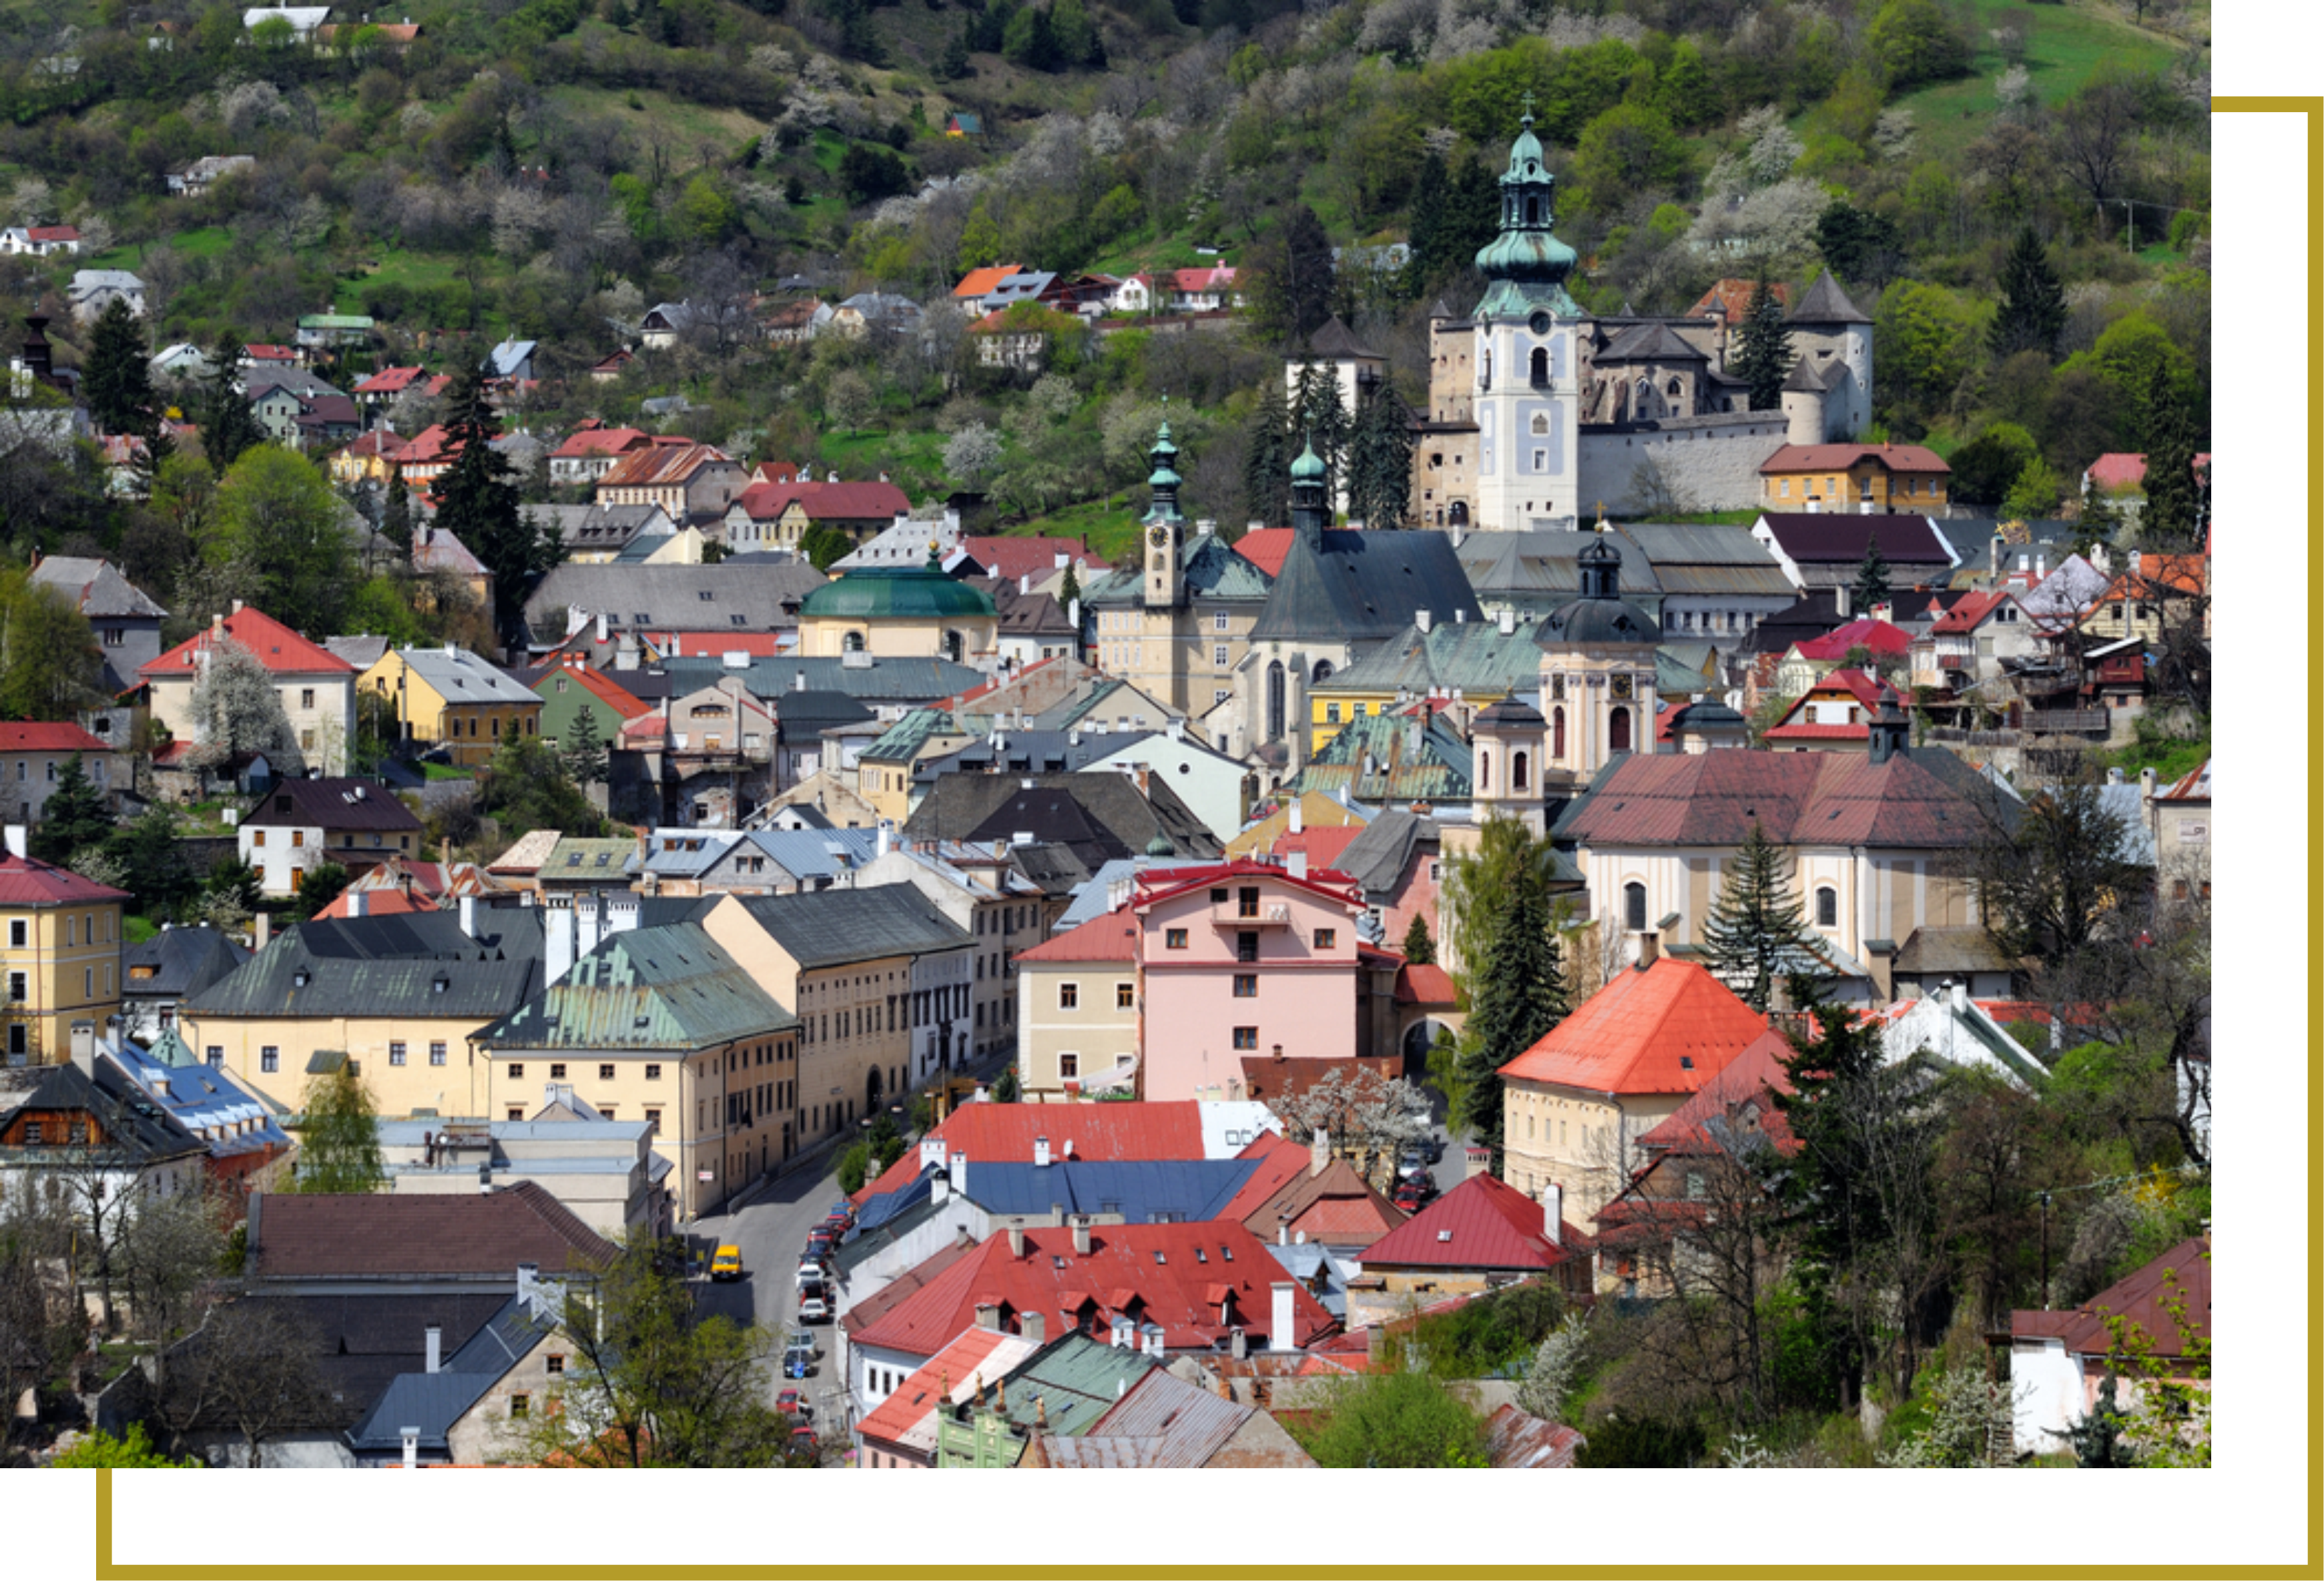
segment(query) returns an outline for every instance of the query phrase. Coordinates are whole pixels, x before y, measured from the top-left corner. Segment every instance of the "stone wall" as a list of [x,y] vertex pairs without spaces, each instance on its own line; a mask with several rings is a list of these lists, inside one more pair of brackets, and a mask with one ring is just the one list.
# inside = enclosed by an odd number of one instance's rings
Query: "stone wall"
[[1581,498],[1585,518],[1594,518],[1600,501],[1609,512],[1636,515],[1647,511],[1648,502],[1634,499],[1633,480],[1638,467],[1651,457],[1659,466],[1669,488],[1683,510],[1756,509],[1760,501],[1759,466],[1786,442],[1786,422],[1779,411],[1666,419],[1653,427],[1583,430],[1580,437]]

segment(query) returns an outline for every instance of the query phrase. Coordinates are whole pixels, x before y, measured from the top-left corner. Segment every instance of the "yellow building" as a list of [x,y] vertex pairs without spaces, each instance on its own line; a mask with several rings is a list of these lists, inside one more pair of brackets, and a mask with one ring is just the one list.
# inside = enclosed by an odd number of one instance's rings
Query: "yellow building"
[[425,746],[446,745],[454,762],[473,767],[488,763],[505,736],[537,736],[543,699],[503,671],[453,643],[442,648],[389,649],[361,676],[358,690],[385,699],[392,707],[402,740]]
[[5,998],[0,1002],[7,1064],[60,1063],[69,1056],[71,1033],[78,1023],[100,1034],[106,1018],[120,1011],[121,918],[126,894],[24,854],[24,829],[7,825],[5,856],[0,856],[0,970]]
[[932,557],[918,566],[870,566],[853,571],[810,592],[801,605],[798,620],[798,653],[804,657],[830,657],[862,652],[882,657],[938,657],[964,665],[995,655],[998,644],[998,617],[991,596],[945,574]]
[[967,745],[971,739],[945,710],[923,708],[911,711],[862,750],[857,761],[856,794],[875,810],[877,817],[903,824],[912,811],[911,786],[914,770],[921,760],[947,755]]
[[1915,445],[1784,445],[1760,466],[1763,507],[1774,511],[1803,510],[1946,513],[1950,466],[1932,450]]

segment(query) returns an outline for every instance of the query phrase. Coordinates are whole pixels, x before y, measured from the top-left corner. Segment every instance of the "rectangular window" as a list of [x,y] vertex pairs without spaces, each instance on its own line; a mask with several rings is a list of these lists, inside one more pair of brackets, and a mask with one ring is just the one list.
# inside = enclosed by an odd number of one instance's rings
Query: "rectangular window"
[[1184,950],[1188,947],[1188,930],[1182,928],[1166,929],[1166,949],[1176,951]]
[[1236,974],[1233,979],[1233,997],[1240,998],[1255,998],[1258,992],[1258,974]]
[[509,1407],[509,1413],[512,1419],[522,1419],[529,1416],[530,1397],[528,1393],[517,1393],[510,1395]]
[[1255,918],[1259,915],[1259,890],[1255,887],[1242,887],[1238,891],[1238,917]]
[[295,848],[302,848],[304,844],[304,830],[294,829],[291,832],[291,845]]
[[1259,934],[1255,932],[1247,931],[1237,933],[1237,961],[1244,963],[1256,962],[1259,959]]
[[567,1071],[567,1066],[560,1062],[553,1062],[549,1069],[549,1079],[553,1080],[561,1080],[566,1079]]
[[1068,1052],[1058,1054],[1058,1072],[1061,1079],[1069,1080],[1078,1078],[1078,1056],[1076,1052]]
[[1119,982],[1117,986],[1116,1002],[1118,1009],[1129,1009],[1134,1007],[1134,984],[1130,982]]
[[1255,1051],[1259,1048],[1258,1029],[1254,1026],[1238,1026],[1232,1030],[1232,1047],[1239,1051]]
[[24,1002],[28,997],[29,988],[28,974],[23,971],[10,971],[8,981],[8,997],[13,1002]]
[[512,1062],[508,1067],[508,1075],[512,1080],[523,1080],[525,1069],[523,1062]]
[[302,688],[300,694],[300,708],[311,711],[316,705],[316,691],[312,688]]
[[27,943],[27,922],[19,919],[10,921],[9,927],[9,943],[12,948],[24,948]]
[[509,1106],[506,1110],[506,1119],[512,1123],[522,1122],[526,1116],[521,1107]]
[[261,1069],[263,1073],[276,1073],[279,1070],[279,1047],[272,1045],[265,1045],[261,1048]]
[[447,1044],[440,1041],[434,1041],[429,1043],[429,1065],[436,1067],[442,1067],[447,1063]]
[[400,1067],[406,1064],[406,1043],[402,1042],[390,1042],[389,1046],[389,1062],[392,1067]]
[[1213,662],[1215,667],[1224,668],[1230,664],[1230,648],[1224,645],[1213,645]]
[[662,1110],[657,1108],[647,1108],[645,1112],[645,1117],[650,1134],[659,1135],[661,1126]]
[[1334,949],[1336,945],[1336,930],[1320,928],[1314,931],[1314,947],[1319,951],[1327,951]]
[[662,1067],[658,1063],[650,1063],[644,1066],[644,1079],[650,1081],[660,1080]]
[[1342,722],[1341,706],[1338,703],[1327,703],[1326,707],[1326,722],[1338,723]]
[[219,1045],[208,1045],[206,1050],[206,1062],[211,1068],[223,1068],[223,1048]]
[[615,1079],[615,1066],[611,1063],[601,1063],[598,1067],[598,1079],[602,1081],[609,1081]]
[[561,1354],[550,1353],[545,1356],[545,1371],[551,1375],[560,1374],[564,1372],[565,1357]]
[[1078,983],[1066,982],[1059,984],[1058,994],[1058,1008],[1069,1010],[1078,1007]]
[[23,1134],[23,1139],[26,1145],[37,1146],[43,1144],[43,1123],[35,1121],[26,1123]]
[[1229,630],[1229,614],[1223,611],[1213,613],[1213,630],[1223,632]]

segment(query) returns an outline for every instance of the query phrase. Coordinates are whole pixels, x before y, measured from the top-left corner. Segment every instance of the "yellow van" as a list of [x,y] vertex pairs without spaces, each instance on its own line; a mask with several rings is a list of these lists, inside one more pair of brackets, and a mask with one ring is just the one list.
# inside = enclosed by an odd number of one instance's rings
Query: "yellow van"
[[711,1264],[711,1277],[715,1280],[739,1280],[744,1275],[739,1245],[726,1245],[716,1248]]

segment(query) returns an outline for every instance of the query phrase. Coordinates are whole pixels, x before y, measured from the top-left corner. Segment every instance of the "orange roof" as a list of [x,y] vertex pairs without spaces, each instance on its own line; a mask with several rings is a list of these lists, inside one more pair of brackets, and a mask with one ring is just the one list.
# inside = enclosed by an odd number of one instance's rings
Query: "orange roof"
[[[1720,313],[1730,326],[1738,326],[1746,319],[1756,284],[1750,280],[1729,277],[1720,280],[1687,311],[1686,317],[1701,317],[1713,312]],[[1778,303],[1788,306],[1790,299],[1789,287],[1778,280],[1770,284],[1770,293]]]
[[1139,928],[1126,907],[1104,915],[1059,934],[1032,949],[1017,951],[1017,962],[1130,961],[1136,959]]
[[533,689],[537,691],[552,675],[560,678],[569,676],[593,695],[611,707],[625,721],[652,712],[652,708],[602,673],[591,668],[576,656],[568,656],[568,662],[548,668],[535,682]]
[[729,462],[729,458],[715,446],[696,443],[673,446],[647,445],[623,453],[599,482],[600,490],[626,486],[659,486],[686,483],[705,466]]
[[1364,832],[1365,824],[1347,823],[1329,826],[1306,827],[1296,834],[1286,830],[1277,837],[1268,851],[1281,859],[1304,850],[1311,871],[1333,868],[1340,855]]
[[635,447],[650,445],[654,437],[641,429],[586,425],[567,437],[551,454],[551,459],[570,459],[595,455],[618,455]]
[[137,674],[147,679],[190,676],[196,666],[196,655],[207,649],[216,630],[222,630],[225,635],[254,656],[265,669],[279,674],[352,674],[355,666],[262,612],[246,607],[238,609],[211,629],[200,632],[142,666]]
[[1766,1030],[1766,1022],[1702,965],[1663,955],[1647,967],[1625,969],[1539,1042],[1500,1070],[1502,1079],[1528,1080],[1617,1095],[1693,1093]]
[[1021,266],[1013,263],[984,267],[969,271],[955,287],[952,294],[957,299],[981,298],[990,294],[1001,280],[1018,272]]
[[1458,989],[1452,976],[1443,967],[1431,963],[1404,965],[1398,971],[1395,989],[1396,1002],[1425,1005],[1453,1005],[1458,1003]]
[[1266,573],[1271,578],[1279,575],[1293,542],[1294,530],[1287,528],[1259,528],[1248,530],[1232,546],[1236,552]]
[[[365,916],[378,916],[436,911],[440,909],[429,896],[416,890],[407,893],[396,886],[364,889]],[[344,891],[327,905],[314,915],[311,920],[345,919],[353,915],[349,902],[350,891]]]

